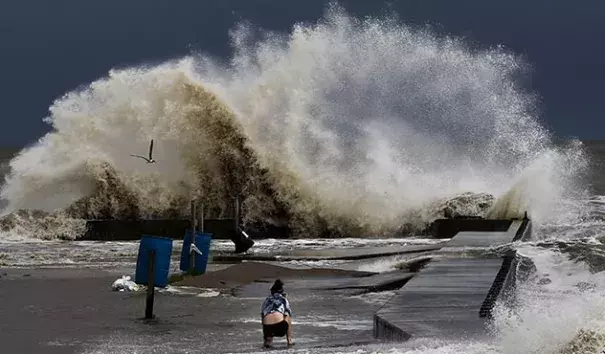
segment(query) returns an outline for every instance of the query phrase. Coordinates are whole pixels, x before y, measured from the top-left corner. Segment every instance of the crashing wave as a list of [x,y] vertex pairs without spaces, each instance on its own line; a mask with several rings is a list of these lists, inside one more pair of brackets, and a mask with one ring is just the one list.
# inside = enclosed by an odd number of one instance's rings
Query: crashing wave
[[0,218],[0,231],[4,235],[3,239],[18,241],[25,239],[34,239],[51,240],[55,239],[68,240],[74,240],[84,235],[86,228],[86,221],[82,219],[78,219],[70,217],[64,212],[47,213],[42,211],[26,210],[20,210],[4,217]]
[[[547,219],[559,201],[576,193],[575,178],[585,165],[581,145],[555,149],[549,135],[534,116],[534,100],[516,84],[516,77],[527,69],[521,61],[499,48],[480,51],[471,50],[462,41],[408,28],[389,18],[354,19],[337,7],[331,7],[316,25],[296,25],[289,37],[268,33],[258,40],[253,29],[241,26],[231,32],[234,54],[229,63],[219,63],[200,54],[153,67],[144,66],[110,71],[109,75],[55,101],[46,120],[54,128],[36,144],[21,151],[12,161],[0,197],[8,202],[4,215],[19,210],[61,211],[72,218],[186,218],[191,197],[203,201],[208,218],[230,216],[233,197],[240,196],[244,223],[288,224],[297,235],[383,235],[402,229],[419,230],[438,216],[484,215],[492,196],[515,195],[499,208],[501,215],[527,208],[534,218]],[[153,137],[155,164],[145,164],[128,156],[144,149]]]

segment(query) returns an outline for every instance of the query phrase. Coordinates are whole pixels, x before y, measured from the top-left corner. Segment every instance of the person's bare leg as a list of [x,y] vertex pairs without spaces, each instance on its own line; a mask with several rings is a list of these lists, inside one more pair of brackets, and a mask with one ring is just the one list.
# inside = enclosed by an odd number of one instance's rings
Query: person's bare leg
[[270,348],[272,346],[273,342],[273,337],[265,337],[263,341],[263,345],[268,348]]
[[289,316],[285,316],[284,320],[288,323],[288,328],[286,336],[287,336],[287,344],[290,345],[294,345],[294,343],[292,340],[292,318]]
[[[279,312],[275,312],[270,314],[269,314],[263,318],[263,322],[262,320],[263,325],[270,325],[274,324],[279,323],[284,320],[284,316],[280,313]],[[271,347],[273,343],[273,337],[263,337],[264,346],[267,347]]]

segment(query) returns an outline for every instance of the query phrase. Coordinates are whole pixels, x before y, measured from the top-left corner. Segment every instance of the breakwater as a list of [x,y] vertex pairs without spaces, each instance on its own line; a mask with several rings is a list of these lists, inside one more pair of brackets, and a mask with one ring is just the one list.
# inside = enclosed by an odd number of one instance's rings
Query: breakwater
[[[81,239],[92,241],[130,241],[140,239],[140,234],[145,234],[169,237],[175,239],[182,239],[186,231],[191,228],[191,219],[159,219],[153,220],[147,219],[127,220],[103,219],[101,220],[87,220],[85,233]],[[198,224],[198,229],[211,233],[215,239],[232,239],[237,236],[237,227],[243,228],[248,235],[255,239],[272,238],[289,238],[292,233],[288,226],[277,226],[266,224],[256,224],[243,227],[235,222],[235,218],[226,218],[224,219],[205,219],[202,225]],[[423,234],[435,238],[450,238],[462,231],[485,231],[496,232],[509,230],[512,220],[460,219],[438,219],[429,225]]]

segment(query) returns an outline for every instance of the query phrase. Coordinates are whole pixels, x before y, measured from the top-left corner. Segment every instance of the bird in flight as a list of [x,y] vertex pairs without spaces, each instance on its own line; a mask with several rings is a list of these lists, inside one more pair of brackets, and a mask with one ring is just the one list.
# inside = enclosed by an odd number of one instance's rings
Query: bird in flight
[[146,157],[139,155],[135,155],[131,154],[130,156],[139,158],[143,159],[148,163],[156,163],[156,160],[154,160],[152,155],[153,151],[153,146],[154,142],[152,138],[150,143],[149,150],[149,155],[150,156]]

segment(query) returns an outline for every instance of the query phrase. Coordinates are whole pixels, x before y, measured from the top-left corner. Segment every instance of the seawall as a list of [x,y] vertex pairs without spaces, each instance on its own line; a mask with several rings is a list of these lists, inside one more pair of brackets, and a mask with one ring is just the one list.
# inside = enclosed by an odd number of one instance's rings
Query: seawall
[[[179,239],[183,238],[186,230],[191,229],[191,221],[187,219],[129,220],[105,219],[101,220],[87,220],[87,231],[81,240],[108,241],[130,241],[140,239],[141,234],[157,235]],[[435,238],[450,238],[462,231],[507,231],[512,221],[508,220],[461,219],[437,219],[422,233]],[[232,239],[237,236],[234,218],[227,218],[223,219],[204,219],[204,231],[214,234],[214,239]],[[280,227],[267,224],[255,224],[244,229],[253,239],[272,238],[290,238],[291,230],[286,226]]]
[[[130,241],[139,240],[142,234],[161,236],[168,237],[175,239],[183,239],[186,231],[191,229],[191,220],[117,220],[111,219],[109,220],[87,220],[87,230],[81,240],[98,241]],[[203,223],[203,232],[213,233],[213,239],[239,239],[241,236],[237,233],[234,219],[231,218],[227,219],[205,219]],[[245,232],[254,239],[265,238],[286,238],[290,236],[290,230],[284,227],[278,227],[267,225],[255,225],[254,227],[246,228]]]
[[[81,240],[110,241],[122,241],[139,240],[142,234],[167,237],[175,239],[183,239],[186,231],[191,229],[191,220],[115,220],[88,220],[86,233]],[[235,225],[233,219],[210,219],[204,221],[204,231],[214,234],[213,238],[222,239],[231,239],[235,233]]]

